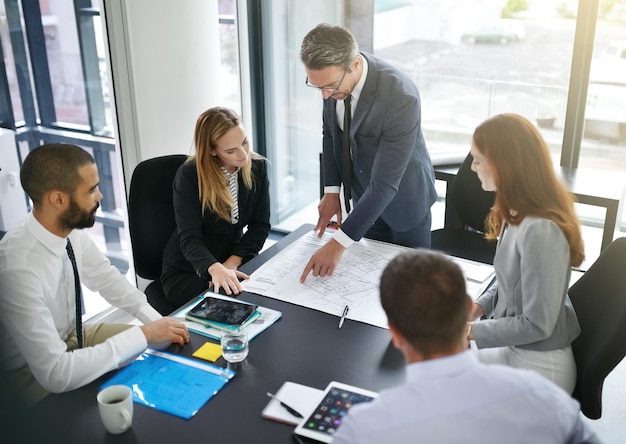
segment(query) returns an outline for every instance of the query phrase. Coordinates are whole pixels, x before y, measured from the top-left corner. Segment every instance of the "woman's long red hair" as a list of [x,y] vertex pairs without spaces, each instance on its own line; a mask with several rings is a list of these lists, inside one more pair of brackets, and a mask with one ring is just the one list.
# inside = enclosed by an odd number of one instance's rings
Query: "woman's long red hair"
[[486,219],[486,238],[491,239],[497,238],[504,220],[511,225],[517,225],[527,216],[536,216],[551,220],[557,224],[564,234],[569,244],[571,265],[579,266],[584,259],[584,246],[582,238],[580,223],[574,211],[574,198],[556,175],[546,142],[534,125],[522,116],[514,114],[499,114],[485,121],[476,128],[473,137],[475,147],[492,165],[497,189],[495,203]]

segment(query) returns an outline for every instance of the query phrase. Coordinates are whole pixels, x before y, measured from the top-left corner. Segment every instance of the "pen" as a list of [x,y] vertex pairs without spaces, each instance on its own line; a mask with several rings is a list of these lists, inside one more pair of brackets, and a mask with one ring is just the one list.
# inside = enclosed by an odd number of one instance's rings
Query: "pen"
[[299,418],[303,418],[303,415],[293,408],[280,400],[273,394],[269,392],[267,392],[267,396],[275,400],[290,413],[295,416]]
[[342,328],[342,326],[344,322],[349,311],[349,306],[347,305],[345,305],[344,309],[339,322],[339,328]]

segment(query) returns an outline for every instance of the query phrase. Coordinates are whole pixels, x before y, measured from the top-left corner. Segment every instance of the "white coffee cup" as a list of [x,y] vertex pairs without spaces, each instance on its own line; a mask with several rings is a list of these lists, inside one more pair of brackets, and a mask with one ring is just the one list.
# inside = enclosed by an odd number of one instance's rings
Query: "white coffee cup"
[[114,385],[106,388],[98,393],[97,398],[100,415],[103,423],[107,431],[113,434],[119,434],[124,432],[129,429],[132,423],[133,407],[132,392],[130,388],[124,385]]

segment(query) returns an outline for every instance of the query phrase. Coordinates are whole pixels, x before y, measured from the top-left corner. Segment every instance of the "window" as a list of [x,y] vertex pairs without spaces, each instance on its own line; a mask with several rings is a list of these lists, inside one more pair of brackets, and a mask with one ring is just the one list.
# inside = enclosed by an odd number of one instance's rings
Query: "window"
[[341,23],[343,15],[342,1],[324,0],[312,3],[281,0],[260,3],[259,10],[248,12],[261,14],[264,19],[263,25],[255,39],[261,39],[262,45],[256,50],[261,51],[265,75],[261,78],[256,72],[251,75],[263,81],[253,89],[254,99],[257,103],[257,114],[266,116],[265,120],[257,123],[255,127],[263,129],[264,134],[257,131],[254,138],[257,146],[261,143],[265,143],[266,155],[271,161],[271,175],[272,224],[277,228],[293,229],[294,225],[284,225],[284,221],[306,209],[307,216],[311,214],[310,209],[316,207],[319,196],[319,154],[322,149],[322,102],[320,94],[305,86],[304,80],[306,75],[299,58],[300,44],[306,33],[320,22]]
[[585,114],[585,125],[579,164],[582,167],[589,167],[609,170],[626,171],[626,109],[624,105],[626,98],[626,3],[622,2],[610,8],[601,8],[598,15],[589,78],[589,83]]
[[473,131],[477,125],[490,116],[504,112],[512,112],[524,115],[539,126],[557,160],[562,140],[576,21],[570,17],[560,17],[558,12],[544,6],[511,13],[509,17],[503,18],[502,2],[484,1],[478,2],[405,2],[385,8],[386,1],[378,0],[374,23],[374,53],[399,67],[413,78],[420,91],[422,102],[423,129],[434,163],[441,153],[450,150],[459,152],[464,156],[469,150]]
[[221,63],[220,67],[221,71],[221,86],[222,98],[221,105],[228,107],[234,110],[240,115],[242,114],[241,95],[241,89],[239,61],[239,44],[238,33],[237,8],[236,0],[219,0],[218,7],[220,35]]
[[[586,99],[583,90],[573,83],[574,76],[585,75],[583,48],[595,35],[583,33],[590,19],[587,8],[596,9],[594,2],[560,1],[504,1],[482,0],[474,2],[410,0],[372,0],[370,9],[364,2],[346,2],[345,9],[325,2],[300,7],[292,2],[272,2],[259,12],[263,24],[262,51],[264,65],[263,118],[259,121],[267,126],[268,155],[275,168],[273,209],[274,225],[292,228],[303,222],[315,222],[319,179],[317,155],[321,149],[321,99],[310,95],[300,80],[303,70],[298,55],[302,36],[319,22],[347,25],[354,32],[361,47],[399,67],[416,82],[422,98],[422,125],[433,163],[462,159],[469,150],[474,127],[490,116],[504,111],[522,114],[537,125],[548,143],[556,166],[576,144],[580,149],[580,167],[626,171],[626,115],[621,104],[626,98],[626,64],[621,56],[626,48],[626,1],[600,2],[585,120],[567,111],[571,103]],[[577,205],[577,211],[587,230],[600,227],[604,217],[601,209]],[[611,68],[596,70],[611,79],[594,80],[594,65],[607,58]],[[576,141],[575,134],[585,124],[582,141]],[[289,225],[296,214],[304,214],[295,224]],[[601,238],[601,230],[597,229],[589,235]],[[579,5],[584,13],[579,18]],[[356,8],[361,15],[354,18]]]
[[[555,165],[559,164],[564,133],[576,23],[575,17],[558,10],[556,2],[536,2],[525,8],[521,1],[519,11],[503,8],[505,2],[482,0],[475,2],[458,2],[446,0],[439,2],[415,1],[397,2],[375,0],[373,43],[375,54],[397,66],[409,75],[417,85],[422,99],[422,126],[431,157],[435,165],[461,161],[469,151],[473,132],[477,125],[489,117],[504,112],[519,113],[535,123],[548,143]],[[437,184],[441,202],[446,189]],[[444,226],[440,217],[433,217],[433,226],[437,222]]]
[[[72,2],[57,0],[24,1],[8,0],[0,4],[0,35],[6,68],[1,76],[7,80],[0,85],[3,95],[12,106],[2,111],[2,126],[14,131],[20,160],[24,158],[30,150],[45,143],[71,143],[83,147],[93,155],[99,168],[100,188],[104,196],[97,217],[96,225],[90,230],[90,234],[112,262],[124,274],[129,268],[123,213],[125,206],[124,187],[111,128],[112,119],[110,110],[102,29],[97,0],[76,0]],[[85,298],[87,317],[95,314],[108,305],[86,293]]]
[[[44,143],[72,143],[80,146],[92,153],[98,165],[103,197],[95,226],[90,231],[91,236],[114,264],[123,273],[130,271],[129,280],[136,280],[129,265],[130,249],[125,231],[124,218],[126,196],[120,161],[113,134],[111,103],[112,93],[109,89],[104,31],[97,0],[41,0],[39,2],[8,0],[0,4],[0,40],[6,68],[0,75],[0,99],[11,107],[0,107],[0,125],[15,131],[19,154],[23,159],[30,150]],[[241,98],[238,31],[236,0],[219,0],[219,13],[220,42],[222,59],[219,83],[223,96],[220,103],[241,112]],[[101,297],[85,291],[86,317],[94,316],[109,306]]]

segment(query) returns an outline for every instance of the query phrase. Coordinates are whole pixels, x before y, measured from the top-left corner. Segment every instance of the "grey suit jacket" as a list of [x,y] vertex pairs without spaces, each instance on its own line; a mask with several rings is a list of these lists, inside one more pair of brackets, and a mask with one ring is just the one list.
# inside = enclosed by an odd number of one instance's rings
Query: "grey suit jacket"
[[[350,135],[353,163],[353,177],[352,188],[353,210],[342,225],[342,230],[353,240],[359,241],[379,217],[394,231],[403,232],[415,227],[427,215],[436,199],[434,184],[434,172],[421,130],[421,110],[419,94],[415,85],[407,76],[391,65],[367,53],[360,53],[368,61],[368,74],[362,91],[353,114]],[[325,186],[339,186],[342,181],[342,132],[337,124],[336,100],[330,96],[323,104],[323,150]]]
[[518,226],[509,226],[499,240],[494,261],[497,284],[477,300],[488,316],[493,318],[473,323],[473,334],[478,348],[509,346],[533,350],[556,350],[570,345],[580,332],[577,317],[567,293],[571,273],[569,245],[563,233],[555,223],[547,219],[527,216]]

